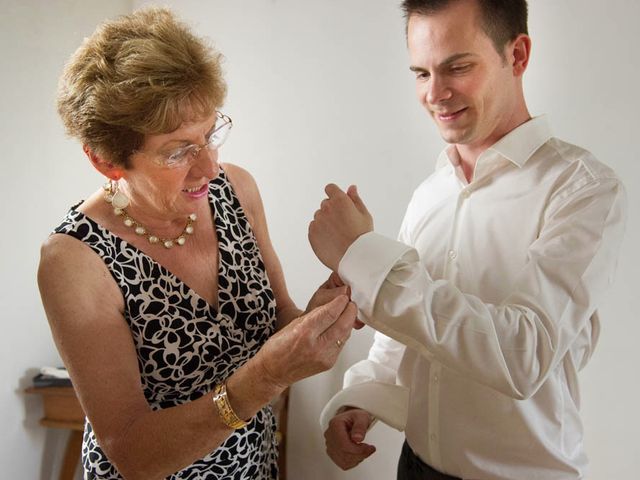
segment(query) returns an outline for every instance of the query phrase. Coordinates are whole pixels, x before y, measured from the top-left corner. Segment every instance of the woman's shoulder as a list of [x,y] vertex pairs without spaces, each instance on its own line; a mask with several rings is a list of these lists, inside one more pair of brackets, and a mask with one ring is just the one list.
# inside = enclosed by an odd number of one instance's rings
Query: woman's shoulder
[[249,171],[237,165],[230,163],[223,163],[222,166],[227,177],[233,186],[235,190],[243,190],[247,191],[252,190],[257,190],[257,185],[255,180]]
[[[78,295],[84,299],[100,299],[105,302],[109,299],[113,299],[115,304],[121,305],[121,299],[118,294],[119,290],[102,259],[85,243],[75,237],[61,233],[53,233],[43,243],[40,250],[40,259],[38,269],[38,283],[43,297],[77,298]],[[95,296],[91,296],[90,292],[95,292]]]
[[67,270],[79,267],[86,271],[91,271],[94,263],[99,264],[103,264],[99,257],[95,253],[88,245],[76,237],[63,233],[52,233],[42,244],[40,250],[40,269],[55,270],[60,274],[60,270]]
[[40,270],[53,271],[60,275],[72,268],[80,267],[84,272],[98,272],[103,273],[101,269],[106,269],[104,263],[97,253],[78,235],[73,233],[79,224],[84,224],[93,231],[99,227],[94,218],[96,214],[96,193],[72,209],[61,226],[56,229],[43,243],[40,250]]
[[244,210],[253,214],[257,209],[262,208],[262,203],[258,187],[256,181],[249,171],[237,165],[229,163],[223,163],[222,166],[228,180],[236,194],[240,203]]

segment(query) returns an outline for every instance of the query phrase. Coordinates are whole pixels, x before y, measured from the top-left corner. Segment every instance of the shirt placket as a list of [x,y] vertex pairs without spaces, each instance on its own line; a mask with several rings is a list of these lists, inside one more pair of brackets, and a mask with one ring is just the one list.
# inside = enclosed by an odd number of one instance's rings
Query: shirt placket
[[[434,467],[439,470],[443,469],[441,458],[440,419],[440,405],[442,377],[443,371],[442,366],[439,362],[432,360],[429,371],[428,419],[428,435],[429,455]],[[457,286],[459,275],[459,258],[461,243],[460,231],[467,215],[469,202],[471,197],[472,186],[461,182],[447,246],[446,255],[444,259],[444,278]]]

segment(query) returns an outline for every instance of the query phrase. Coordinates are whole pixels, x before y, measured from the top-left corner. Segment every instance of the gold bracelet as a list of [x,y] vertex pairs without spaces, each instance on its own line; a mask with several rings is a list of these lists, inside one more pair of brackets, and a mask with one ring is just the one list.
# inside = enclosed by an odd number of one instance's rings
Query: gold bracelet
[[213,401],[217,408],[217,410],[224,424],[233,429],[239,429],[245,427],[247,423],[238,417],[231,406],[227,396],[226,383],[216,385],[214,390]]

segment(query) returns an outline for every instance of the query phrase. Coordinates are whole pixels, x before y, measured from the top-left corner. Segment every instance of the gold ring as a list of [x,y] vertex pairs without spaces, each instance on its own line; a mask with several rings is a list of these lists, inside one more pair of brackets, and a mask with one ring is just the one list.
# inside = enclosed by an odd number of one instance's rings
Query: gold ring
[[337,347],[340,349],[342,347],[343,343],[339,338],[335,343],[336,343]]

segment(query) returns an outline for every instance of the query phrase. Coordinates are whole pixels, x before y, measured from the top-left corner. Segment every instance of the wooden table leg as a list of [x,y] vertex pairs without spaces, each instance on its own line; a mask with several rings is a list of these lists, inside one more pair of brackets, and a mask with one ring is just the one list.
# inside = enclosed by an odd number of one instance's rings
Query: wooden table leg
[[73,480],[74,478],[75,471],[78,465],[81,453],[83,432],[82,431],[72,430],[68,440],[60,473],[59,480]]

